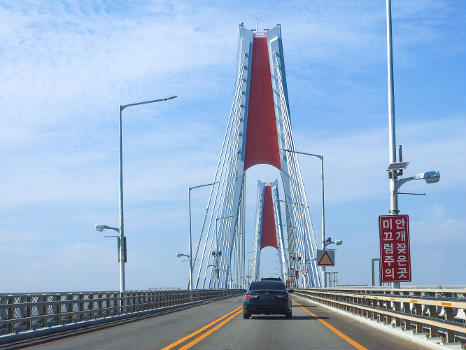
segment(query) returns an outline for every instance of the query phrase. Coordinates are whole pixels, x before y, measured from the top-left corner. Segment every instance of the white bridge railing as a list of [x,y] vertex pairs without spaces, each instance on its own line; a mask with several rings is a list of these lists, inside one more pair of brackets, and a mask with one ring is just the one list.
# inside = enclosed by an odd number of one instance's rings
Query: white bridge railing
[[465,343],[466,331],[465,321],[466,305],[466,288],[402,288],[398,289],[386,288],[373,288],[339,287],[341,288],[317,289],[296,289],[294,293],[320,303],[364,317],[407,330],[411,330],[415,333],[420,334],[424,333],[427,337],[436,338],[440,337],[443,343]]
[[11,294],[0,294],[0,336],[34,330],[50,328],[54,326],[75,324],[93,320],[109,318],[144,311],[154,310],[211,299],[239,295],[243,290],[225,290],[163,290],[133,291],[127,292],[122,295],[118,292],[81,292],[59,293]]

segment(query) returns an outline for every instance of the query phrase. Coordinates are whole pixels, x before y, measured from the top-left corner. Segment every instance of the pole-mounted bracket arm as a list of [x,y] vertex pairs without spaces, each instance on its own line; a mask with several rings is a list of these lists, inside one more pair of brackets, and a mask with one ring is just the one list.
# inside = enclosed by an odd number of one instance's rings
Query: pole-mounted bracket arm
[[427,171],[410,177],[401,179],[396,179],[395,177],[395,191],[397,192],[401,186],[405,183],[409,181],[416,180],[425,180],[427,184],[439,182],[440,178],[440,173],[437,171]]

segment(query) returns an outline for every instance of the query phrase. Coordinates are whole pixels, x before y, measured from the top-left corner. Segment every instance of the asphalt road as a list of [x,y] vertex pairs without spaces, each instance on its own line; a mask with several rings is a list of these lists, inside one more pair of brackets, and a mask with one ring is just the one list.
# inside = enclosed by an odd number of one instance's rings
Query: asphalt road
[[99,350],[104,349],[121,350],[138,349],[143,350],[172,349],[176,350],[227,349],[268,350],[280,349],[301,350],[307,349],[320,350],[353,350],[420,350],[419,345],[410,343],[322,307],[315,305],[300,298],[294,297],[293,317],[290,321],[282,316],[254,316],[246,321],[242,317],[242,297],[237,297],[172,313],[117,326],[38,346],[32,347],[38,350]]

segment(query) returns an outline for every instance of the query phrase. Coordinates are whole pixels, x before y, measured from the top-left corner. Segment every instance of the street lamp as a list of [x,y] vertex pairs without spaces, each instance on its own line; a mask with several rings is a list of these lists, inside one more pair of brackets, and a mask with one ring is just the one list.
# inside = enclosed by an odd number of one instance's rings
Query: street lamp
[[324,242],[324,247],[323,245],[324,251],[326,247],[331,244],[341,245],[343,242],[342,240],[338,240],[332,241],[331,237],[328,237]]
[[[397,179],[398,174],[402,173],[399,168],[397,169],[398,164],[402,164],[403,169],[402,167],[401,171],[405,169],[408,163],[406,162],[402,163],[395,163],[391,164],[387,170],[389,171],[389,177],[393,186],[393,191],[391,197],[391,206],[390,215],[396,215],[399,213],[398,204],[398,194],[401,194],[398,189],[407,182],[415,180],[425,180],[425,182],[429,184],[436,183],[440,181],[440,173],[437,171],[430,171],[421,173],[414,176],[409,177],[405,178]],[[392,285],[393,288],[400,288],[400,282],[393,282]],[[407,194],[413,194],[411,193],[404,193]]]
[[299,273],[299,267],[298,265],[302,258],[303,257],[297,256],[296,252],[294,252],[289,255],[290,259],[289,265],[290,263],[290,274],[293,280],[295,280],[295,286],[298,287]]
[[218,244],[219,246],[218,237],[218,232],[217,228],[218,220],[221,220],[236,217],[236,215],[231,215],[229,216],[216,218],[215,224],[216,242],[216,250],[212,252],[212,254],[215,258],[216,270],[216,287],[218,287],[219,273],[219,271],[218,260],[222,253],[219,249]]
[[140,105],[166,101],[176,98],[178,96],[172,96],[165,98],[152,100],[133,103],[122,105],[119,106],[119,178],[120,182],[119,191],[119,206],[120,226],[118,231],[119,233],[119,239],[121,243],[119,246],[120,276],[120,293],[125,293],[125,271],[124,264],[127,260],[126,241],[124,234],[124,221],[123,198],[123,160],[122,137],[122,114],[123,110],[129,107]]
[[[292,260],[296,262],[296,252],[289,252],[289,269],[288,273],[289,279],[295,280],[296,278],[297,265],[292,263],[294,262],[290,261]],[[305,206],[304,204],[289,201],[279,200],[285,203],[289,203],[289,204]],[[297,229],[297,227],[295,226],[283,224],[281,225],[288,228],[291,228],[291,232],[293,229]],[[294,251],[297,248],[293,248]]]
[[[386,14],[387,36],[387,50],[388,96],[388,110],[389,140],[389,158],[390,164],[388,169],[389,173],[388,175],[390,188],[390,215],[396,215],[399,213],[398,204],[398,188],[407,181],[425,179],[427,183],[434,183],[439,181],[440,177],[439,172],[431,171],[416,175],[416,176],[404,179],[398,179],[397,177],[403,174],[403,170],[407,167],[408,162],[402,162],[401,155],[401,146],[400,146],[399,158],[399,162],[396,161],[396,145],[395,122],[395,105],[394,90],[393,67],[392,31],[391,4],[391,0],[386,0]],[[400,282],[393,282],[392,288],[400,288]]]
[[221,255],[221,251],[218,250],[218,247],[217,250],[213,251],[212,252],[212,256],[216,257],[215,258],[215,264],[216,278],[217,284],[216,282],[216,287],[218,287],[219,272],[218,259]]
[[194,186],[188,187],[188,191],[189,213],[189,242],[190,252],[189,256],[190,262],[190,268],[189,285],[189,289],[192,290],[193,288],[193,268],[194,270],[192,255],[192,229],[191,208],[191,190],[203,187],[212,186],[219,183],[220,182],[212,182],[214,183],[205,184]]
[[436,183],[440,181],[440,173],[437,171],[427,171],[429,172],[424,172],[407,178],[397,179],[395,181],[395,191],[398,192],[399,188],[405,183],[409,181],[416,180],[425,180],[425,182],[429,184],[434,183]]
[[[176,257],[180,258],[185,257],[189,259],[190,259],[190,255],[185,254],[181,253],[177,253],[176,256]],[[191,287],[190,289],[192,290]],[[186,261],[185,259],[184,261]]]
[[[119,228],[109,226],[105,225],[95,225],[95,230],[99,232],[103,232],[105,230],[110,229],[108,230],[113,230],[119,233]],[[117,238],[118,242],[117,247],[117,251],[118,261],[120,261],[120,257],[118,253],[120,249],[121,242],[120,237],[119,235],[110,235],[108,236],[103,236],[106,238],[110,238],[114,237]],[[126,242],[124,242],[124,250],[126,250]]]
[[[322,208],[322,249],[326,249],[325,248],[324,242],[326,238],[325,237],[326,233],[325,232],[325,200],[324,177],[324,159],[323,155],[316,154],[304,152],[294,151],[296,150],[283,149],[283,151],[293,153],[305,155],[315,157],[320,159],[321,161],[321,186]],[[326,280],[325,275],[325,266],[322,266],[322,273],[324,281],[324,285]]]
[[102,232],[106,229],[114,230],[115,231],[119,232],[119,229],[114,227],[112,227],[105,225],[95,225],[95,227],[96,231],[101,232]]

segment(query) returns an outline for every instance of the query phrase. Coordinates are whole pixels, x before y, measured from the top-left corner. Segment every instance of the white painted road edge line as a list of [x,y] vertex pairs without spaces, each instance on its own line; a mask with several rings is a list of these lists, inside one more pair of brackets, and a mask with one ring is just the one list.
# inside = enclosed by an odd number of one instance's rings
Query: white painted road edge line
[[[399,337],[411,342],[416,343],[423,346],[433,350],[438,350],[455,349],[453,344],[443,345],[433,340],[419,336],[414,335],[414,333],[410,331],[404,331],[400,328],[396,328],[390,325],[386,325],[375,320],[368,319],[364,317],[347,312],[309,299],[299,295],[293,294],[294,297],[298,297],[308,302],[313,303],[338,313],[352,318],[360,322],[385,332]],[[460,350],[461,350],[461,344],[456,349]]]

